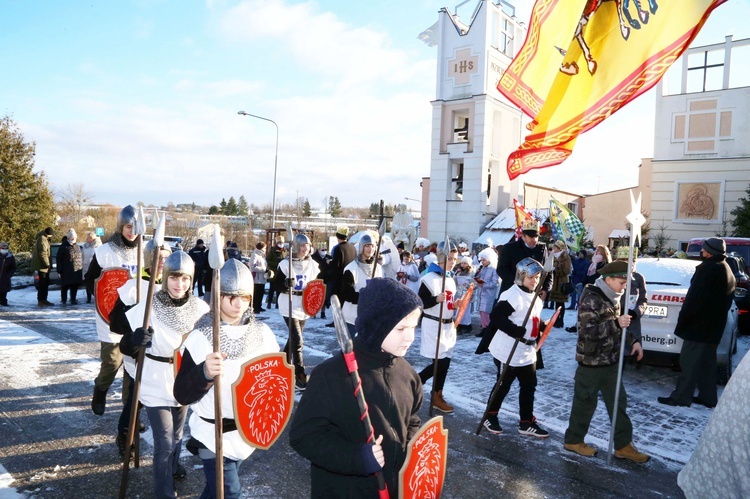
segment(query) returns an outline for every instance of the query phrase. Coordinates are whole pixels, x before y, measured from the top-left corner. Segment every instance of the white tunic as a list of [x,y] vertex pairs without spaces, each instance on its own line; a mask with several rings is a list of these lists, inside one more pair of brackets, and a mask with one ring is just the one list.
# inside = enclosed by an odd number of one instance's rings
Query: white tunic
[[[95,248],[95,254],[98,265],[104,270],[114,267],[117,268],[124,268],[129,271],[130,279],[134,278],[137,272],[137,248],[119,248],[115,251],[111,243],[107,243]],[[111,332],[108,324],[96,312],[95,316],[98,339],[102,342],[111,343],[119,343],[121,336]]]
[[[140,283],[141,289],[141,300],[145,300],[147,296],[149,281],[141,279],[131,279],[118,289],[118,296],[125,306],[132,306],[136,304],[137,298],[137,292],[136,283]],[[133,379],[136,375],[136,364],[134,359],[128,355],[123,355],[123,364],[126,371]],[[161,286],[159,283],[159,289]]]
[[[262,323],[256,322],[252,334],[256,337],[250,338],[251,348],[241,357],[234,359],[224,359],[224,373],[221,379],[221,393],[222,417],[232,419],[234,412],[233,406],[234,402],[232,386],[240,376],[242,365],[249,360],[260,355],[279,351],[279,346],[275,337],[268,326]],[[215,452],[215,425],[200,418],[214,420],[214,386],[198,401],[191,405],[193,411],[189,421],[191,436],[205,445],[210,451]],[[225,457],[235,460],[244,460],[256,449],[246,443],[237,430],[223,433],[223,453]],[[204,361],[207,355],[213,351],[213,347],[201,330],[194,330],[185,341],[184,347],[197,365]],[[221,328],[222,332],[232,339],[241,340],[248,326],[230,326],[222,323]]]
[[[450,322],[441,324],[441,332],[438,359],[452,357],[452,351],[457,339],[456,332],[453,321],[456,286],[454,279],[446,276],[445,284],[446,299],[444,303],[443,319]],[[434,360],[437,344],[438,320],[440,313],[441,302],[436,305],[424,310],[421,326],[421,334],[420,355]],[[442,293],[442,276],[434,272],[429,272],[422,277],[420,283],[426,285],[434,297]]]
[[[514,311],[509,318],[515,324],[521,327],[535,293],[523,291],[518,285],[514,285],[500,295],[499,301],[506,301],[513,307]],[[502,330],[498,330],[488,347],[492,356],[503,363],[507,362],[511,350],[516,339],[506,334]],[[536,362],[536,346],[519,342],[510,363],[514,367],[520,367]],[[539,329],[542,301],[538,298],[534,304],[534,308],[526,325],[526,332],[523,339],[529,340],[537,338],[540,333]]]
[[[295,281],[293,289],[292,300],[293,313],[292,318],[301,320],[305,320],[310,317],[305,312],[302,305],[302,294],[309,281],[316,279],[319,272],[319,268],[316,262],[309,257],[302,260],[292,260],[293,277]],[[289,296],[287,292],[279,293],[278,304],[278,308],[282,317],[289,317]],[[289,260],[286,258],[279,263],[278,270],[288,277]]]
[[[139,401],[146,407],[176,407],[181,405],[174,399],[173,390],[175,377],[174,364],[159,361],[144,356]],[[192,324],[185,330],[177,329],[177,324],[167,324],[166,318],[157,313],[156,306],[150,315],[150,325],[154,331],[151,342],[151,346],[146,349],[146,354],[161,357],[173,357],[176,349],[182,344],[184,336],[192,331],[196,320],[209,311],[209,305],[191,294],[189,302],[178,308],[189,307],[197,312]],[[145,310],[145,299],[128,311],[126,315],[132,330],[143,326],[143,321]]]
[[[354,283],[354,289],[358,294],[367,284],[368,280],[373,277],[365,272],[355,259],[345,267],[344,272],[348,271],[353,275]],[[351,302],[345,301],[342,306],[342,312],[347,323],[355,325],[357,314],[357,305]],[[380,265],[376,265],[375,273],[374,277],[379,278],[383,277],[383,269]]]

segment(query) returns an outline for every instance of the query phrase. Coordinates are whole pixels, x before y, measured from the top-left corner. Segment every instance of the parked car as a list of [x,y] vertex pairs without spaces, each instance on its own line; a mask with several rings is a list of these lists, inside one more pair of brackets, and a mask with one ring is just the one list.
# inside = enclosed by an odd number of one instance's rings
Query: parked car
[[[644,258],[637,261],[636,271],[644,276],[648,293],[648,305],[645,313],[641,319],[642,345],[645,352],[656,352],[674,357],[676,361],[682,347],[682,339],[674,335],[675,325],[696,267],[700,262],[696,260],[678,259],[660,259]],[[717,381],[721,384],[726,384],[732,374],[732,356],[736,349],[736,342],[738,331],[738,310],[736,302],[733,302],[727,316],[727,321],[722,338],[717,350],[717,362],[718,366]],[[738,287],[734,295],[746,295],[746,290]]]
[[727,263],[732,270],[735,277],[737,288],[745,289],[745,293],[735,293],[735,302],[738,308],[738,322],[740,334],[750,334],[750,276],[747,269],[744,258],[737,253],[729,253],[726,259]]
[[[722,237],[726,245],[726,250],[727,254],[732,253],[738,253],[746,262],[750,262],[750,238],[728,237]],[[689,243],[686,251],[688,258],[693,258],[700,259],[701,245],[706,238],[692,238]]]

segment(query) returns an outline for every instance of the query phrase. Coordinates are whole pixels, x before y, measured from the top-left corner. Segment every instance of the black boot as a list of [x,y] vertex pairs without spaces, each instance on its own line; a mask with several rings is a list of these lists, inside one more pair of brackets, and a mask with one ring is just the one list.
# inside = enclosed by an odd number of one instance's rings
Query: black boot
[[95,385],[92,400],[91,407],[94,414],[100,416],[104,414],[106,405],[106,399],[107,391],[103,391],[98,389]]

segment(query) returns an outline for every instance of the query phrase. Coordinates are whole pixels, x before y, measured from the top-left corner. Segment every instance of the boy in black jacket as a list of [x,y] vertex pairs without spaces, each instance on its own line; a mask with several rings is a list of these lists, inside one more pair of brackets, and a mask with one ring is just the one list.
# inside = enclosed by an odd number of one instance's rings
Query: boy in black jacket
[[342,355],[334,355],[314,370],[294,416],[290,434],[290,445],[301,455],[311,461],[311,497],[378,497],[377,472],[383,473],[388,489],[395,494],[397,490],[398,474],[405,458],[406,445],[422,424],[417,413],[422,404],[422,385],[418,375],[403,357],[414,339],[414,331],[421,313],[421,301],[417,295],[391,279],[375,278],[360,293],[356,326],[358,334],[353,342],[364,394],[375,435],[375,442],[368,443],[354,394],[355,390]]

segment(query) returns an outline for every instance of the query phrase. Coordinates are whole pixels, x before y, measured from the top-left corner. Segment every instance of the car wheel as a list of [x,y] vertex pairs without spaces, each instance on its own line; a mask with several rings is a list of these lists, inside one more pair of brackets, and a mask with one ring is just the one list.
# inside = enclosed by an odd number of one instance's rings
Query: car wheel
[[724,386],[726,385],[731,377],[732,373],[732,353],[731,348],[727,356],[727,360],[726,364],[720,365],[717,368],[717,384]]

